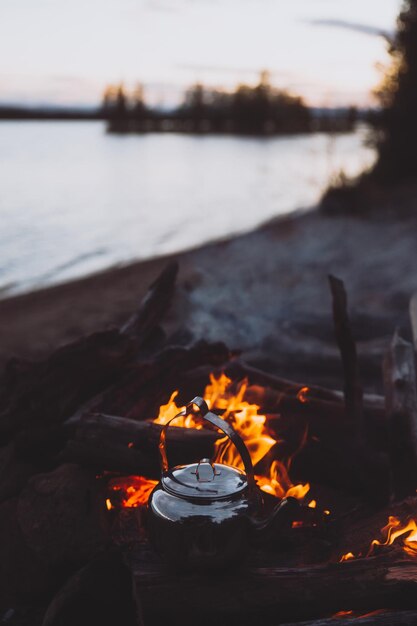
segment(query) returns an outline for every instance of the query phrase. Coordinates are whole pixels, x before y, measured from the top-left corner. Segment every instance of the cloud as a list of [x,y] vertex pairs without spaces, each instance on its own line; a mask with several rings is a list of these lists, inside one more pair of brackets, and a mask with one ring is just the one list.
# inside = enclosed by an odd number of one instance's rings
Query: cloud
[[144,8],[149,11],[155,12],[170,13],[181,13],[182,7],[176,2],[163,2],[159,0],[147,0],[144,5]]
[[191,64],[177,64],[177,68],[189,71],[196,71],[212,73],[217,73],[238,75],[242,74],[255,75],[259,75],[261,71],[266,69],[270,75],[283,77],[287,78],[292,75],[292,73],[284,70],[277,70],[266,68],[259,68],[222,66]]
[[393,37],[395,33],[384,29],[370,25],[364,24],[338,19],[313,19],[309,20],[302,20],[311,25],[345,29],[361,33],[366,35],[382,37],[390,41]]

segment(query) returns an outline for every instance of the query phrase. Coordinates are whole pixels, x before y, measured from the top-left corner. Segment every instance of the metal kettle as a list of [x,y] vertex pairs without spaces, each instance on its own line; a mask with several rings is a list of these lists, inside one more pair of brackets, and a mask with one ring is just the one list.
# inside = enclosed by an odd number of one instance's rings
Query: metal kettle
[[[255,534],[265,531],[279,518],[288,518],[287,512],[295,505],[291,498],[280,501],[268,516],[263,513],[263,496],[255,481],[253,465],[248,451],[242,439],[226,421],[208,409],[206,402],[200,397],[196,397],[179,413],[162,428],[159,442],[162,470],[161,480],[152,491],[148,503],[148,526],[151,543],[164,560],[179,569],[207,569],[225,567],[237,562],[244,557]],[[197,414],[228,436],[237,449],[242,459],[245,470],[203,459],[197,463],[169,468],[166,450],[166,440],[167,430],[173,420],[180,416],[192,414]]]

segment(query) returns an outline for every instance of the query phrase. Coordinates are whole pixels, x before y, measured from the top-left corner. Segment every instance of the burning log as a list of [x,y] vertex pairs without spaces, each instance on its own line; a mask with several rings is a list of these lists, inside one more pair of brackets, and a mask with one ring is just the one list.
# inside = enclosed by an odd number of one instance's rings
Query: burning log
[[403,340],[396,331],[383,365],[385,390],[386,390],[386,406],[388,421],[391,460],[394,475],[395,491],[399,497],[415,491],[417,482],[417,399],[415,364],[413,345]]
[[[151,477],[158,476],[160,472],[160,465],[158,449],[159,436],[163,425],[145,421],[140,422],[126,418],[101,414],[92,414],[84,417],[77,427],[73,437],[68,442],[62,456],[65,460],[80,463],[100,470],[123,472]],[[219,437],[218,433],[212,431],[183,428],[171,428],[167,436],[172,464],[188,463],[200,458],[212,456],[214,443]]]
[[[290,620],[294,621],[327,615],[348,608],[354,610],[371,611],[382,606],[386,608],[417,608],[417,565],[415,561],[400,559],[391,554],[389,558],[379,557],[326,565],[292,568],[280,567],[262,567],[249,564],[239,570],[211,577],[169,572],[152,553],[143,548],[134,555],[131,564],[137,601],[143,613],[146,625],[159,624],[171,621],[180,622],[186,626],[197,622],[201,624],[228,623],[253,624],[255,620],[267,624],[274,624]],[[210,597],[216,600],[207,604],[208,588]]]
[[[278,413],[283,417],[296,415],[304,418],[312,430],[318,429],[317,435],[321,434],[325,435],[328,427],[331,433],[339,429],[343,431],[344,429],[352,431],[353,427],[351,420],[347,417],[345,408],[342,403],[314,397],[310,392],[310,387],[300,387],[297,396],[272,389],[252,385],[247,388],[245,395],[245,400],[259,404],[266,413]],[[373,432],[381,434],[380,430],[385,425],[385,410],[381,407],[373,407],[365,409],[365,414],[372,427]]]
[[[376,548],[378,554],[378,548],[374,541],[380,536],[382,540],[382,545],[391,545],[394,541],[396,536],[393,532],[399,529],[397,522],[402,520],[405,528],[410,520],[417,520],[417,497],[410,497],[400,502],[390,503],[389,507],[375,511],[369,510],[369,508],[358,508],[353,515],[341,520],[340,530],[338,538],[338,560],[342,554],[346,555],[350,553],[357,558],[359,554],[363,556],[373,552],[372,547]],[[401,534],[397,533],[397,541],[401,542],[403,538],[407,537],[410,533]],[[416,555],[417,543],[417,537],[413,536],[413,551]]]
[[[224,369],[226,375],[235,380],[240,379],[247,378],[252,385],[268,388],[282,392],[289,396],[296,397],[304,386],[299,383],[270,374],[249,365],[239,359],[233,359]],[[341,391],[327,389],[316,385],[309,385],[307,393],[308,399],[323,400],[340,404],[343,404],[344,396]],[[375,394],[364,394],[364,401],[367,409],[379,412],[384,410],[384,398]]]

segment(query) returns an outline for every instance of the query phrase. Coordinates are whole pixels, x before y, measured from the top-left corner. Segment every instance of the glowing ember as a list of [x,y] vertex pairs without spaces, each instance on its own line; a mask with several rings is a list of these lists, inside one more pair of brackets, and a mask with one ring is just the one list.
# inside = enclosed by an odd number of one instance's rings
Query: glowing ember
[[297,394],[297,398],[301,403],[305,403],[308,402],[309,398],[308,399],[308,394],[310,390],[309,387],[305,386],[300,389]]
[[[210,381],[204,392],[204,398],[210,408],[221,412],[223,419],[227,420],[241,436],[247,446],[254,465],[263,459],[278,441],[267,429],[266,416],[259,413],[260,406],[248,403],[244,399],[248,384],[246,380],[240,383],[236,391],[232,392],[232,381],[223,373],[217,378],[211,374]],[[267,475],[256,475],[257,483],[263,491],[280,498],[287,496],[303,499],[309,491],[310,485],[293,485],[288,474],[289,460],[286,465],[275,459],[271,464]],[[155,482],[141,477],[130,477],[120,480],[117,484],[113,481],[113,490],[123,490],[122,506],[129,507],[146,503]],[[226,436],[215,443],[214,461],[230,465],[243,469],[242,461],[233,444]],[[177,406],[176,401],[179,391],[174,391],[167,404],[160,406],[159,415],[153,422],[164,425],[186,407]],[[181,416],[174,422],[173,427],[194,428],[200,429],[205,426],[199,415],[192,415]],[[303,387],[298,394],[299,400],[305,403],[308,387]]]
[[109,482],[110,496],[106,501],[107,508],[113,508],[116,504],[122,507],[127,508],[137,507],[142,504],[146,504],[151,492],[157,483],[157,481],[140,476],[129,476],[121,478],[114,478]]
[[353,615],[353,610],[349,610],[345,611],[340,611],[334,614],[333,617],[342,617],[349,616]]
[[[414,519],[410,519],[407,523],[403,523],[398,517],[393,516],[389,516],[387,525],[382,528],[381,532],[385,535],[385,539],[381,541],[376,539],[372,540],[370,547],[366,556],[371,556],[374,552],[376,546],[388,546],[400,540],[403,550],[410,556],[417,557],[417,524]],[[340,562],[354,558],[358,558],[362,555],[355,555],[350,552],[341,557]]]

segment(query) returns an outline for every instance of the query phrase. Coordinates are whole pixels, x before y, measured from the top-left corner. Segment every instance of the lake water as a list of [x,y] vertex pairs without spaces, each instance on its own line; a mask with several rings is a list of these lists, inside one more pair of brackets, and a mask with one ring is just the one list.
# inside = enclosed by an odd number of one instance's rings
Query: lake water
[[372,163],[374,152],[364,145],[365,128],[350,134],[334,136],[320,134],[291,137],[247,138],[228,136],[198,136],[149,134],[144,136],[123,136],[107,135],[103,122],[0,122],[0,291],[3,296],[81,276],[116,264],[182,250],[221,237],[246,231],[275,216],[314,205],[330,179],[342,169],[353,176]]

